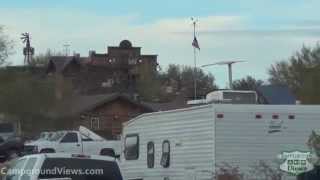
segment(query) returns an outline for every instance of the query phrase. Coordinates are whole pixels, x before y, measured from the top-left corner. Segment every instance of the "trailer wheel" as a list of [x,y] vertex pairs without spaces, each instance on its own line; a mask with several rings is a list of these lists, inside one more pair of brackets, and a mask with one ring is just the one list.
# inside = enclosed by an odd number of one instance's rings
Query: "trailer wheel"
[[42,153],[55,153],[55,150],[53,149],[43,149],[39,152]]

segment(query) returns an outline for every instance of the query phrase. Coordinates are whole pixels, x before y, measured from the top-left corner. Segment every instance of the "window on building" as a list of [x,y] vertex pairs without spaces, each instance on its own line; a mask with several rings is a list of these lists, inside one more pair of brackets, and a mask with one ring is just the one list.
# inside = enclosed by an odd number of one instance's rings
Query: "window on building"
[[168,140],[164,140],[166,141],[163,141],[162,148],[162,153],[160,165],[165,168],[168,168],[170,165],[170,142]]
[[128,64],[131,65],[135,65],[137,62],[138,61],[134,58],[129,58],[128,60]]
[[91,124],[91,129],[95,130],[99,130],[100,128],[100,118],[98,117],[92,117],[90,118]]
[[61,141],[61,143],[74,143],[78,142],[78,138],[77,133],[67,133],[63,138]]
[[154,143],[152,142],[148,142],[147,147],[147,164],[148,168],[154,168],[154,162],[155,152]]
[[128,160],[134,160],[138,159],[139,155],[139,136],[137,134],[133,134],[131,135],[127,135],[125,139],[125,159]]

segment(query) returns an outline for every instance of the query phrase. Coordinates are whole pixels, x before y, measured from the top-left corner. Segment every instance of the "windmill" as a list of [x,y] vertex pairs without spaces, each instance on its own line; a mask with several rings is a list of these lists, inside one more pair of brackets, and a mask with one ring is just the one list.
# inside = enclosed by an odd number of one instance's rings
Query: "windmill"
[[31,47],[30,41],[30,37],[29,33],[23,33],[20,35],[22,35],[21,39],[24,44],[26,44],[26,45],[23,49],[23,53],[25,57],[24,62],[25,65],[30,65],[32,58],[32,57],[34,54],[34,49],[35,48]]
[[232,77],[232,64],[243,62],[247,62],[245,61],[222,61],[220,62],[219,62],[211,64],[202,65],[201,67],[204,67],[216,65],[228,65],[229,83],[229,88],[232,89],[232,80],[233,82]]

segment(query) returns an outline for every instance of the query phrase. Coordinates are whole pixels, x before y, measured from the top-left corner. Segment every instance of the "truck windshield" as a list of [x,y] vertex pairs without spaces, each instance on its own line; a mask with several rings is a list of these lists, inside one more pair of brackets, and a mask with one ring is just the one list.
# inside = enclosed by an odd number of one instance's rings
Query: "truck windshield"
[[[39,179],[60,178],[72,178],[72,180],[123,180],[118,166],[115,162],[109,161],[98,160],[86,159],[81,159],[59,158],[49,158],[44,161],[40,171]],[[53,171],[60,168],[63,170],[61,171]],[[55,172],[57,173],[51,173]]]
[[12,123],[0,123],[0,133],[9,133],[14,131],[14,127]]
[[48,140],[51,141],[57,141],[66,133],[62,132],[58,132],[54,133],[51,137],[48,137]]

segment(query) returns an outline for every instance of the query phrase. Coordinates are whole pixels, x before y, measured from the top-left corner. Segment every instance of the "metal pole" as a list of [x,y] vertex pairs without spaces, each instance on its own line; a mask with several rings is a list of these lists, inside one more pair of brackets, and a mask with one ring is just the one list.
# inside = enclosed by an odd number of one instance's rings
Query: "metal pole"
[[[196,75],[197,77],[196,67],[197,63],[196,65],[196,47],[193,47],[194,51],[194,100],[198,99],[197,98],[197,79]],[[196,25],[196,21],[193,22],[194,30],[194,38],[196,38],[195,29]]]
[[69,50],[70,44],[63,44],[65,52],[65,56],[68,56],[69,54]]
[[232,63],[228,64],[229,80],[229,88],[232,89],[233,89],[232,86]]
[[196,50],[194,46],[194,98],[196,101],[197,97],[197,73],[196,70],[197,72],[196,65]]

